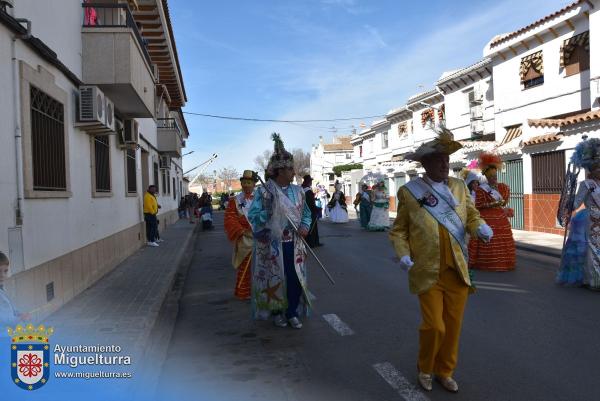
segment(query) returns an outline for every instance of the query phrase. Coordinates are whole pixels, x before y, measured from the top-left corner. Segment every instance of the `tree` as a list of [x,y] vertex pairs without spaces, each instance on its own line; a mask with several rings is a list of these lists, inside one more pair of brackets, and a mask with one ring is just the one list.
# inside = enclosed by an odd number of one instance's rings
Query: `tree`
[[333,169],[332,169],[337,177],[341,177],[343,171],[350,171],[356,169],[362,169],[363,165],[359,163],[355,163],[353,164],[349,164],[334,166]]
[[255,157],[254,161],[255,163],[255,168],[260,172],[265,172],[268,165],[269,159],[271,158],[272,152],[271,150],[265,150],[263,153]]
[[222,168],[218,173],[218,178],[225,184],[225,188],[229,189],[232,185],[235,180],[239,179],[240,176],[237,170],[233,167],[229,166],[229,167]]
[[291,152],[294,158],[294,168],[297,177],[301,179],[305,175],[310,173],[310,153],[306,152],[299,148],[295,148],[291,150]]
[[[198,184],[202,185],[203,188],[205,188],[210,184],[214,182],[214,178],[211,177],[203,173],[199,175],[198,175],[194,181],[195,182],[190,182],[190,186],[198,185]],[[192,175],[189,177],[190,181],[196,176]]]

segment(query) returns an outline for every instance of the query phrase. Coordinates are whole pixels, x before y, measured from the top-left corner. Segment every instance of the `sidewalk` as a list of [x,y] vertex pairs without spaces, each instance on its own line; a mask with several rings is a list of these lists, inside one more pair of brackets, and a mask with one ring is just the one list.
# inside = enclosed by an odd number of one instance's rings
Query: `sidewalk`
[[[187,220],[180,220],[160,234],[163,241],[159,247],[143,247],[92,286],[77,296],[49,317],[44,323],[54,328],[56,334],[52,339],[52,344],[71,345],[119,345],[122,349],[121,355],[131,355],[132,364],[127,369],[134,373],[134,378],[123,385],[136,393],[141,380],[147,384],[153,375],[158,375],[162,362],[159,357],[166,352],[172,329],[168,322],[174,323],[177,312],[177,300],[172,299],[183,274],[180,270],[185,270],[189,264],[189,254],[196,225],[190,225]],[[163,322],[166,314],[167,323]]]
[[[515,239],[516,248],[522,250],[539,253],[546,255],[560,258],[563,244],[563,236],[559,235],[539,232],[519,230],[512,230],[514,239]],[[356,213],[348,207],[349,217],[352,218],[356,218]],[[396,212],[390,212],[390,219],[395,219],[396,215]]]

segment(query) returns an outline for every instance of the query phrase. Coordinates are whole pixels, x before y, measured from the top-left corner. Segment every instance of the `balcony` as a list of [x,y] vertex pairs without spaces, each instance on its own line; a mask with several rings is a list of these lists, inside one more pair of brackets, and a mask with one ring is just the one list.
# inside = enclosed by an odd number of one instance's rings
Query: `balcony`
[[153,118],[154,102],[154,90],[155,80],[151,60],[144,42],[127,4],[110,4],[84,3],[83,8],[82,49],[82,76],[85,84],[97,85],[115,105],[115,107],[123,118]]
[[162,118],[157,120],[157,145],[158,151],[162,154],[177,158],[181,157],[181,152],[183,141],[180,129],[175,119],[171,118]]

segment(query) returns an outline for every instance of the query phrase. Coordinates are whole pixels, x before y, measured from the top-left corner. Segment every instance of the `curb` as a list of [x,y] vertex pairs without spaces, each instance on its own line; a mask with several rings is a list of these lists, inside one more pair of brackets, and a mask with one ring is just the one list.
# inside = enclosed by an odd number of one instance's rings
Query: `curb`
[[133,386],[132,400],[148,400],[148,395],[154,395],[166,356],[177,317],[179,306],[179,300],[183,292],[183,285],[192,261],[194,239],[198,236],[200,230],[197,224],[184,241],[179,251],[173,261],[174,268],[167,287],[166,285],[163,293],[158,297],[162,300],[149,328],[148,333],[141,347],[144,351],[138,365],[142,369],[137,375],[136,385]]
[[515,241],[515,245],[517,249],[540,254],[552,257],[558,258],[560,259],[562,255],[562,251],[561,250],[549,247],[537,245],[526,244]]

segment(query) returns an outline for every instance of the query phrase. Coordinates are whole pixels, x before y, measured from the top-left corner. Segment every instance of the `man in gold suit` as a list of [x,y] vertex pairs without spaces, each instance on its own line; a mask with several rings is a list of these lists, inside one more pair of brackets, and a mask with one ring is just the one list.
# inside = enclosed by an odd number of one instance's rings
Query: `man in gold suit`
[[397,196],[398,202],[397,216],[389,235],[403,269],[408,270],[410,291],[418,295],[422,319],[419,331],[418,382],[427,391],[432,391],[432,381],[434,376],[447,391],[458,392],[458,385],[452,376],[457,363],[460,332],[467,295],[474,290],[468,272],[466,236],[467,232],[488,242],[493,232],[480,217],[464,181],[449,176],[449,155],[461,148],[461,144],[454,140],[451,131],[440,127],[437,138],[420,146],[416,151],[406,156],[408,160],[420,161],[426,173],[424,177],[412,180],[398,190]]

